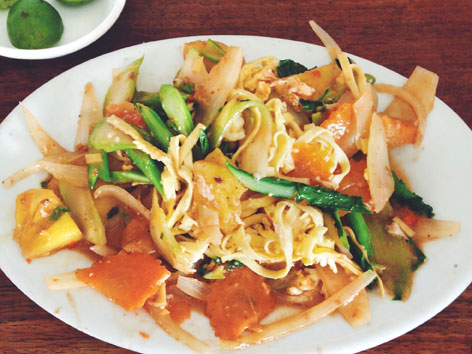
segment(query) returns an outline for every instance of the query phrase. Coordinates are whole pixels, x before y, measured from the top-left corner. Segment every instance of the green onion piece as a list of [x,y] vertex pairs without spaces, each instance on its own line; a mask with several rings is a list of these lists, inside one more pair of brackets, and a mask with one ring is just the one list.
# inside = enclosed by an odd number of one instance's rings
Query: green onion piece
[[373,85],[376,83],[376,79],[373,75],[369,74],[366,73],[365,75],[366,81]]

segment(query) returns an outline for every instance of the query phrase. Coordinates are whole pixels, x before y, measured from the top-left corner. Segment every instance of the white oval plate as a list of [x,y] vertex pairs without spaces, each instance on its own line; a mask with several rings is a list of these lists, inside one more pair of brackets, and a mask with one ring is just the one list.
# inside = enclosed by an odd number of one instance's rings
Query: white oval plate
[[[405,303],[383,299],[375,291],[371,296],[372,320],[370,324],[354,329],[338,316],[330,316],[303,330],[274,342],[247,349],[246,353],[267,352],[307,352],[340,353],[360,351],[380,344],[403,334],[428,320],[452,302],[472,282],[472,263],[470,259],[472,225],[469,203],[472,198],[470,186],[472,139],[471,131],[457,115],[440,100],[436,99],[434,108],[429,117],[423,147],[418,150],[408,147],[397,149],[395,154],[402,162],[416,192],[435,208],[437,218],[458,220],[462,222],[463,231],[454,237],[427,243],[424,250],[429,260],[417,271],[411,296]],[[89,288],[66,291],[50,291],[44,283],[44,276],[73,270],[91,264],[81,254],[66,250],[28,264],[22,257],[18,246],[12,239],[11,233],[14,226],[14,210],[15,196],[28,188],[38,188],[43,176],[32,176],[9,189],[0,188],[0,266],[17,287],[40,306],[61,320],[78,329],[104,341],[139,352],[152,353],[158,348],[161,353],[187,353],[191,351],[164,333],[144,311],[126,312]],[[162,83],[172,83],[173,76],[182,64],[182,49],[185,42],[209,37],[189,37],[142,44],[110,53],[84,63],[58,76],[38,89],[23,102],[38,118],[43,127],[65,147],[72,149],[84,85],[91,80],[101,101],[112,78],[112,68],[123,67],[136,58],[145,55],[138,83],[139,90],[157,91]],[[305,43],[269,38],[241,36],[212,36],[212,38],[229,44],[243,47],[246,61],[271,54],[281,59],[291,58],[310,67],[330,62],[325,48]],[[0,180],[42,156],[29,137],[22,113],[17,106],[0,126],[0,138],[4,151],[0,157]],[[372,62],[352,56],[366,72],[374,75],[378,81],[400,85],[405,82],[405,78]],[[215,344],[216,340],[206,319],[196,314],[184,324],[186,328],[208,342]],[[138,332],[149,333],[150,339],[144,339]]]
[[64,32],[62,37],[56,45],[50,48],[29,50],[15,48],[9,40],[6,28],[8,10],[0,10],[0,28],[4,28],[0,33],[0,56],[21,59],[48,59],[63,56],[77,51],[89,45],[105,34],[108,30],[117,20],[125,5],[126,0],[95,0],[88,4],[82,6],[74,7],[67,6],[56,0],[47,0],[61,15],[64,25]]

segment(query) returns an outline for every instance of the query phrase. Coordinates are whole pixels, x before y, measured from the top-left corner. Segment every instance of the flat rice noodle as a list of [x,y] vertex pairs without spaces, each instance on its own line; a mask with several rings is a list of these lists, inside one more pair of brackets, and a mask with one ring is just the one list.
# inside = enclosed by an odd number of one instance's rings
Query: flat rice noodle
[[89,82],[85,86],[84,92],[80,114],[78,122],[78,127],[76,135],[75,144],[75,150],[78,151],[84,147],[88,146],[88,140],[90,133],[93,128],[93,125],[100,121],[104,118],[101,106],[96,96],[95,90],[93,85]]
[[325,46],[333,62],[335,62],[335,60],[341,52],[341,49],[332,37],[324,30],[313,20],[309,20],[309,24],[314,32],[318,36]]
[[66,182],[78,187],[88,187],[88,175],[86,166],[81,166],[51,162],[49,158],[45,158],[34,162],[26,166],[3,181],[2,184],[7,188],[27,177],[41,171],[46,171],[52,175],[58,180]]
[[226,349],[236,349],[275,340],[308,326],[312,324],[335,311],[341,306],[345,305],[354,299],[360,291],[370,284],[376,277],[376,273],[370,270],[361,274],[353,281],[346,286],[336,292],[322,303],[296,314],[262,327],[260,332],[254,332],[233,341],[219,341],[219,347]]
[[269,164],[269,152],[272,141],[272,118],[266,107],[262,103],[259,107],[250,109],[253,114],[260,114],[260,127],[253,139],[241,153],[239,159],[239,167],[248,172],[256,175],[259,177],[266,177]]
[[211,124],[218,114],[220,109],[224,104],[232,90],[236,87],[243,62],[243,52],[241,48],[232,46],[227,49],[226,53],[221,59],[219,63],[213,67],[203,82],[195,87],[195,97],[198,103],[200,109],[197,116],[197,121],[207,126]]
[[426,125],[426,118],[433,107],[436,90],[439,78],[436,74],[420,67],[416,67],[413,73],[403,87],[399,88],[392,85],[384,84],[375,84],[376,91],[393,94],[397,96],[387,108],[384,112],[389,116],[400,119],[412,121],[416,122],[418,130],[414,145],[417,147],[422,143]]
[[[421,67],[417,66],[412,73],[407,81],[404,85],[403,88],[417,98],[424,108],[426,115],[432,110],[434,104],[434,100],[439,79],[438,75]],[[414,121],[416,118],[416,114],[409,104],[400,98],[396,97],[393,100],[386,109],[385,113],[392,117],[404,120]]]
[[417,222],[413,228],[415,233],[414,238],[415,242],[423,242],[439,238],[453,236],[461,231],[461,223],[456,221],[440,220],[432,219],[424,217],[421,217]]
[[[369,299],[366,290],[362,289],[358,294],[351,302],[344,306],[338,308],[338,310],[346,321],[353,327],[357,327],[369,323],[371,319],[371,316],[369,304]],[[347,285],[352,281],[351,278],[345,270],[341,267],[337,267],[337,273],[333,273],[329,267],[322,267],[317,264],[316,269],[323,283],[323,287],[328,295],[330,296]]]
[[62,154],[68,151],[63,147],[52,138],[50,136],[40,125],[37,120],[34,116],[24,105],[20,103],[20,106],[25,116],[26,122],[31,136],[38,148],[44,156]]
[[375,112],[372,116],[368,146],[367,161],[367,170],[368,182],[370,191],[374,205],[374,212],[379,213],[388,201],[394,190],[394,184],[389,161],[389,156],[387,144],[385,138],[385,134],[381,118]]
[[171,317],[169,312],[165,309],[147,304],[146,303],[145,308],[154,319],[159,326],[169,335],[175,339],[179,342],[185,345],[191,349],[199,353],[206,354],[211,353],[211,347],[205,343],[201,341],[185,330],[178,325]]

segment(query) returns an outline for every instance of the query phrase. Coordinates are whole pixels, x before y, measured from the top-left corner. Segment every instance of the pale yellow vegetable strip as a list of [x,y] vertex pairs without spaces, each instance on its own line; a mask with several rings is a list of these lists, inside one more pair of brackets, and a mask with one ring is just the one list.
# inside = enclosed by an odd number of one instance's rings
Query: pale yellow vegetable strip
[[346,54],[344,53],[339,53],[338,55],[338,59],[340,63],[342,70],[343,75],[345,79],[346,83],[356,100],[361,96],[361,93],[354,75],[353,69],[351,64],[350,64]]
[[322,303],[299,313],[267,325],[263,326],[261,331],[252,333],[233,341],[219,341],[219,347],[226,349],[236,349],[271,341],[287,335],[312,324],[333,312],[341,306],[343,306],[351,302],[359,292],[367,286],[376,278],[376,273],[370,270],[359,276],[352,282],[336,292]]
[[132,195],[124,189],[120,187],[113,185],[103,185],[96,189],[94,193],[94,198],[110,197],[114,198],[135,211],[148,219],[150,214],[149,210],[138,200]]
[[185,140],[183,144],[180,149],[179,160],[179,165],[182,164],[185,159],[189,153],[191,153],[193,147],[195,146],[199,139],[200,135],[200,130],[204,130],[206,129],[205,125],[199,123]]
[[132,126],[116,116],[112,116],[107,118],[107,122],[124,133],[128,135],[132,138],[135,145],[137,149],[144,152],[149,155],[153,159],[162,162],[170,171],[172,175],[176,175],[171,160],[167,154],[142,138],[141,136]]
[[49,289],[54,290],[67,290],[79,288],[88,287],[87,284],[77,279],[75,271],[70,271],[72,272],[68,272],[52,275],[46,276],[45,281]]
[[416,122],[418,130],[415,141],[415,146],[418,147],[422,142],[426,125],[426,112],[423,106],[419,100],[412,94],[403,88],[388,84],[375,84],[375,88],[378,92],[391,94],[396,96],[400,98],[410,105],[413,109],[415,113],[417,118]]
[[313,20],[310,20],[309,23],[312,29],[319,38],[323,43],[327,49],[330,56],[333,62],[335,62],[335,60],[338,56],[338,55],[341,51],[341,49],[332,37],[324,30]]
[[172,212],[168,214],[169,218],[168,219],[167,224],[170,229],[174,227],[175,223],[183,217],[189,210],[191,205],[193,193],[192,171],[187,166],[182,166],[179,170],[179,176],[186,182],[187,186],[184,194],[180,200],[176,208]]
[[67,152],[63,147],[52,138],[49,135],[40,125],[37,120],[34,116],[24,105],[20,103],[20,106],[25,116],[26,122],[31,136],[33,140],[41,152],[44,156],[60,154]]
[[168,311],[159,307],[154,306],[147,304],[145,306],[146,309],[154,319],[159,326],[168,334],[174,338],[179,342],[185,345],[196,352],[205,354],[207,353],[211,353],[211,349],[209,345],[201,341],[188,332],[182,328],[172,320]]
[[12,185],[33,174],[42,171],[46,171],[59,180],[65,181],[78,187],[88,187],[88,179],[87,168],[84,166],[70,165],[57,163],[45,160],[38,160],[26,166],[3,181],[2,184],[7,188],[11,187]]

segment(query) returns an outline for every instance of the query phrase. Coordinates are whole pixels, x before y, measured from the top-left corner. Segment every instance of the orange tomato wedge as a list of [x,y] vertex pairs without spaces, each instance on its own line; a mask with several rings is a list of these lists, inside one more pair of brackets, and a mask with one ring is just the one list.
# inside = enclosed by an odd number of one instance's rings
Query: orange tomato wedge
[[142,253],[129,253],[122,251],[116,255],[108,256],[93,264],[90,268],[78,269],[76,272],[77,279],[91,286],[108,298],[128,311],[142,307],[148,298],[156,294],[160,287],[170,275],[170,272],[162,265],[160,260],[148,254]]

